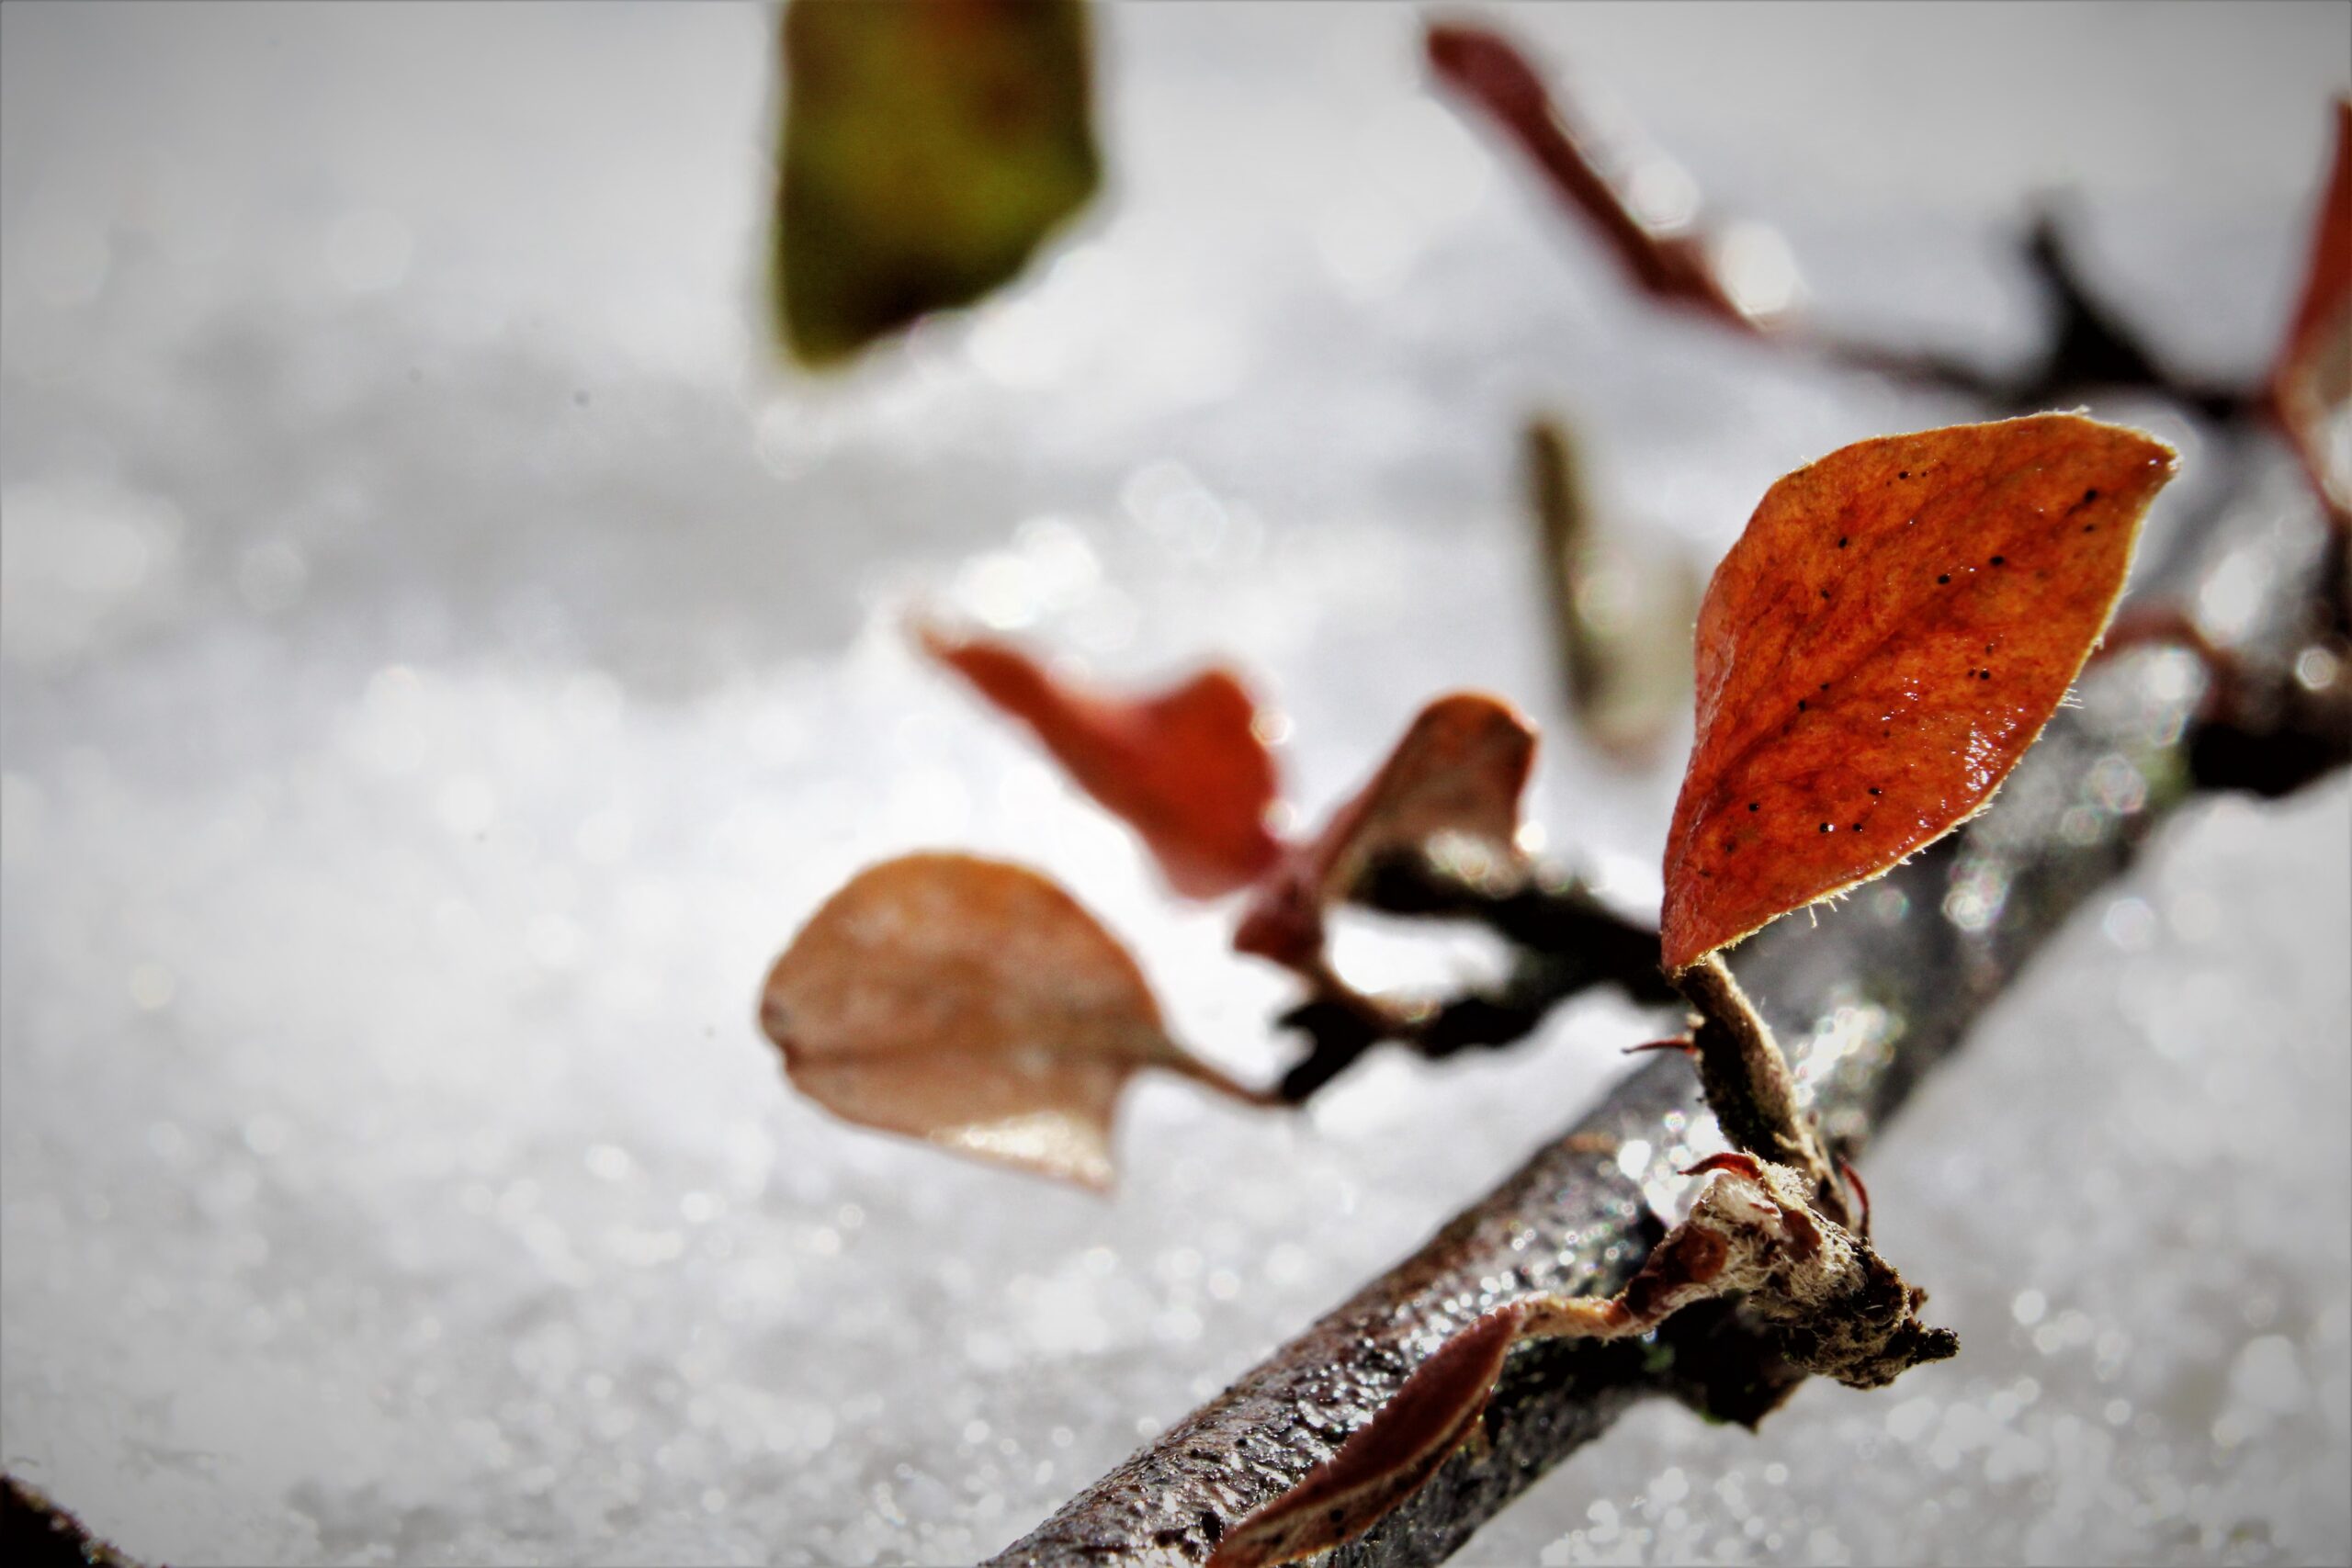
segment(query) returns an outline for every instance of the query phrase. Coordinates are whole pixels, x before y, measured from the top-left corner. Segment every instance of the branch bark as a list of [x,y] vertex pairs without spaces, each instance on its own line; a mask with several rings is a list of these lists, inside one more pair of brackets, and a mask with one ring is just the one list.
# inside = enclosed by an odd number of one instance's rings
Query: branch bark
[[[1736,968],[1794,1059],[1798,1094],[1835,1153],[1855,1155],[2071,914],[2130,865],[2152,831],[2191,790],[2197,692],[2165,654],[2150,649],[2108,661],[2086,674],[2080,708],[2061,713],[1985,817],[1865,890],[1823,926],[1785,919],[1738,950]],[[1642,1185],[1691,1161],[1688,1131],[1706,1116],[1694,1066],[1679,1052],[1652,1055],[1568,1131],[1429,1242],[991,1561],[988,1568],[1167,1567],[1202,1562],[1234,1523],[1295,1484],[1387,1401],[1414,1367],[1468,1323],[1497,1307],[1538,1292],[1608,1295],[1624,1284],[1662,1233]],[[1796,1378],[1732,1312],[1694,1310],[1677,1316],[1653,1342],[1548,1341],[1516,1349],[1484,1417],[1484,1442],[1468,1442],[1403,1507],[1327,1560],[1351,1568],[1413,1568],[1443,1561],[1486,1520],[1642,1397],[1675,1396],[1714,1416],[1753,1424],[1783,1398]],[[2268,645],[2241,650],[2281,672],[2291,660],[2321,547],[2274,528],[2259,536],[2278,570]]]

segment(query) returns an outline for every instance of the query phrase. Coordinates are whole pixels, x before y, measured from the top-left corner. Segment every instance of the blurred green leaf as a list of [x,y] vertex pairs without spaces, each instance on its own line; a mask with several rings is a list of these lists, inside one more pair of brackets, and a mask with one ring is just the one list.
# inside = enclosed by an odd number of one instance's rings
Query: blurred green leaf
[[1583,737],[1608,759],[1627,765],[1645,764],[1690,699],[1690,632],[1701,589],[1690,562],[1672,547],[1596,527],[1573,439],[1566,426],[1554,418],[1531,421],[1525,434],[1531,504],[1538,525],[1542,571],[1569,709]]
[[927,312],[968,304],[1016,276],[1044,236],[1087,201],[1099,182],[1099,161],[1091,127],[1089,26],[1081,0],[790,0],[781,30],[786,86],[773,285],[779,330],[792,355],[811,367],[833,365]]

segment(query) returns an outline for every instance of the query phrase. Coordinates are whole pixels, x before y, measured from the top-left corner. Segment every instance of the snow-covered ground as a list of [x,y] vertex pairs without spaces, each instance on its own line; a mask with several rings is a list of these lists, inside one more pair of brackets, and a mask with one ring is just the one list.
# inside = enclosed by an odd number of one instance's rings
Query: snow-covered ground
[[[788,1094],[752,1013],[763,967],[819,897],[864,861],[916,845],[963,844],[1047,865],[1132,942],[1189,1040],[1246,1075],[1273,1071],[1278,981],[1226,955],[1221,916],[1170,905],[1126,839],[901,645],[896,616],[925,592],[1135,676],[1221,651],[1251,669],[1288,716],[1295,798],[1317,814],[1435,690],[1488,685],[1553,721],[1534,815],[1632,908],[1652,903],[1671,775],[1612,773],[1557,724],[1516,489],[1517,425],[1540,406],[1577,423],[1612,525],[1720,550],[1773,476],[1839,443],[1962,412],[1775,358],[1640,310],[1525,181],[1422,90],[1408,8],[1153,6],[1102,16],[1110,195],[1011,296],[818,385],[766,363],[756,313],[773,19],[755,8],[10,6],[0,11],[0,1457],[137,1554],[175,1562],[956,1562],[999,1547],[1482,1191],[1616,1073],[1634,1017],[1596,999],[1520,1053],[1435,1069],[1383,1057],[1292,1121],[1147,1082],[1123,1128],[1124,1187],[1107,1204],[841,1126]],[[1506,1514],[1465,1562],[2344,1562],[2352,1552],[2352,1197],[2347,792],[2341,779],[2285,807],[2202,803],[2054,948],[1872,1154],[1879,1231],[1968,1349],[1876,1396],[1814,1385],[1755,1437],[1645,1409]],[[2003,359],[2032,342],[2031,296],[2004,236],[2029,192],[2070,181],[2098,276],[2187,364],[2240,375],[2261,360],[2283,310],[2348,30],[2344,6],[1544,9],[1510,18],[1638,116],[1727,209],[1779,220],[1840,325]],[[1364,960],[1426,980],[1470,958],[1370,944]]]

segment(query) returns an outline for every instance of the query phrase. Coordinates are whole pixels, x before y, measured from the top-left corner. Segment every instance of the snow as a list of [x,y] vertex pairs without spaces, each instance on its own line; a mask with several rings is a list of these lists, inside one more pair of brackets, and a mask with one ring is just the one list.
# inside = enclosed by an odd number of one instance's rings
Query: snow
[[[1226,954],[1224,917],[1169,903],[1128,839],[903,646],[899,616],[934,594],[1124,679],[1229,655],[1279,703],[1294,800],[1317,816],[1436,690],[1491,686],[1548,721],[1535,816],[1630,908],[1652,903],[1671,777],[1612,772],[1559,722],[1515,488],[1519,422],[1539,405],[1576,422],[1611,524],[1717,551],[1773,476],[1844,441],[1957,413],[1642,312],[1518,174],[1420,89],[1405,8],[1118,7],[1102,17],[1112,195],[1008,297],[816,385],[765,362],[756,312],[772,20],[751,8],[449,9],[10,6],[0,13],[0,1457],[136,1554],[175,1562],[943,1562],[991,1552],[1422,1236],[1598,1093],[1643,1021],[1597,998],[1511,1055],[1433,1068],[1382,1056],[1295,1120],[1145,1082],[1122,1127],[1123,1190],[1107,1204],[842,1126],[790,1095],[752,1019],[758,979],[799,919],[857,865],[902,849],[955,844],[1046,866],[1132,943],[1187,1041],[1247,1077],[1274,1071],[1280,983]],[[1532,1492],[1464,1561],[2343,1561],[2352,1549],[2352,1286],[2346,786],[2279,807],[2204,802],[2042,962],[1872,1153],[1878,1233],[1967,1348],[1876,1396],[1815,1385],[1754,1437],[1647,1408]],[[2014,357],[2035,327],[2005,233],[2025,192],[2070,178],[2103,280],[2187,362],[2244,373],[2282,313],[2343,31],[2330,7],[2011,12],[1673,7],[1516,12],[1511,19],[1645,121],[1724,208],[1781,220],[1834,321]],[[1382,938],[1360,951],[1426,981],[1480,954],[1408,955]]]

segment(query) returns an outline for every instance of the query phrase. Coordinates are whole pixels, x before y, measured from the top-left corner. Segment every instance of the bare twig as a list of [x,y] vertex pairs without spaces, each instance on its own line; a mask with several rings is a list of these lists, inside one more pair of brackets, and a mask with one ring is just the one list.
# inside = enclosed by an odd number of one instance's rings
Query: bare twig
[[1283,1077],[1281,1096],[1301,1104],[1382,1041],[1394,1041],[1431,1058],[1512,1043],[1529,1034],[1553,1009],[1589,987],[1612,984],[1638,1003],[1666,1004],[1676,995],[1658,972],[1657,932],[1620,917],[1575,882],[1539,874],[1500,895],[1440,875],[1418,857],[1392,857],[1373,867],[1354,901],[1385,913],[1411,917],[1465,919],[1484,925],[1518,950],[1512,972],[1500,987],[1418,1006],[1364,997],[1329,982],[1278,1021],[1307,1037],[1310,1051]]

